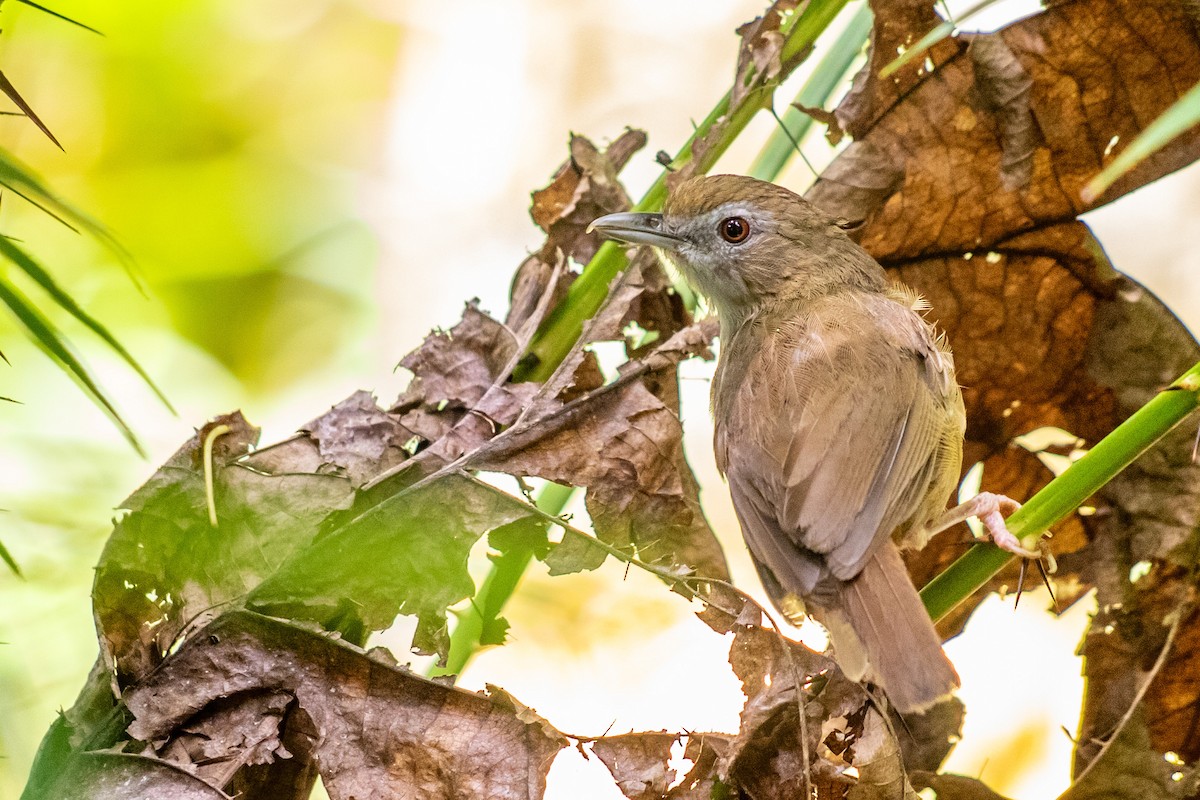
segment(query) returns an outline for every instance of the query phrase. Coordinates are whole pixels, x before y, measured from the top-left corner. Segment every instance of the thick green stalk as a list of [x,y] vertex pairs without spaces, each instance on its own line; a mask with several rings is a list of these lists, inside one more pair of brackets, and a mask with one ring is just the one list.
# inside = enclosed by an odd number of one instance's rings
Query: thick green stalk
[[761,180],[774,181],[796,152],[797,144],[803,141],[814,122],[813,117],[799,110],[796,105],[808,107],[824,107],[834,90],[845,77],[869,36],[873,18],[869,5],[863,3],[798,92],[794,101],[783,114],[781,127],[776,128],[746,173]]
[[[1053,525],[1068,515],[1185,418],[1200,405],[1200,363],[1187,371],[1169,387],[1157,395],[1039,492],[1007,520],[1008,528],[1028,546]],[[983,586],[1013,559],[1012,555],[989,544],[980,544],[973,547],[921,590],[922,599],[932,618],[938,620],[950,613],[957,605]]]
[[[565,299],[548,317],[534,336],[525,359],[514,373],[515,380],[546,380],[574,345],[586,321],[597,311],[607,295],[610,282],[628,264],[623,247],[612,242],[605,242],[572,285]],[[778,84],[788,76],[784,74],[754,90],[735,108],[730,108],[731,95],[727,93],[699,125],[671,163],[675,170],[693,161],[693,143],[706,136],[721,121],[724,126],[717,140],[711,143],[698,162],[698,171],[702,173],[710,169],[756,114],[769,103]],[[785,39],[781,55],[781,63],[792,65],[827,27],[849,0],[826,0],[811,3],[804,12],[787,20],[784,25]],[[638,211],[657,211],[661,209],[666,194],[665,173],[657,179],[634,209]]]

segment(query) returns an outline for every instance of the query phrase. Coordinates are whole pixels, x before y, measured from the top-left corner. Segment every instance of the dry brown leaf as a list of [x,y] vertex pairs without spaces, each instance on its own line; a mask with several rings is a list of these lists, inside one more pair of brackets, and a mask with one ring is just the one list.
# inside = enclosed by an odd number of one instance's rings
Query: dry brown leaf
[[[505,380],[519,352],[520,343],[509,329],[482,312],[473,301],[466,307],[462,320],[450,331],[434,331],[418,349],[406,356],[399,364],[413,373],[413,380],[391,410],[406,425],[416,431],[429,443],[440,439],[468,413],[482,414],[498,425],[512,424],[536,387],[502,386],[503,393],[490,391]],[[486,396],[489,401],[484,409],[479,406]]]
[[854,750],[854,762],[859,774],[857,782],[847,793],[847,800],[918,800],[918,796],[909,783],[896,739],[884,719],[875,709],[871,708],[866,713],[862,731],[859,735]]
[[645,145],[646,135],[640,130],[628,129],[603,152],[584,136],[572,135],[569,142],[570,159],[561,166],[550,185],[532,194],[531,217],[545,231],[558,248],[580,263],[586,263],[595,253],[601,241],[599,236],[584,232],[593,220],[606,214],[627,209],[632,204],[616,176],[634,153]]
[[[629,800],[710,800],[717,795],[719,780],[716,775],[716,764],[732,738],[729,734],[691,732],[678,734],[649,732],[603,737],[594,741],[590,748],[609,770],[621,790]],[[672,746],[684,741],[684,756],[693,763],[687,774],[679,777],[669,766]]]
[[[878,118],[922,81],[925,76],[923,63],[919,60],[904,67],[889,79],[876,78],[881,69],[895,59],[901,51],[916,43],[924,34],[942,21],[934,12],[933,3],[928,0],[872,0],[870,4],[874,19],[867,63],[856,77],[850,90],[835,111],[842,128],[856,140],[861,139]],[[945,39],[926,54],[933,64],[940,64],[958,51],[959,43]]]
[[300,432],[309,434],[316,444],[320,457],[325,464],[346,474],[355,488],[360,487],[381,472],[394,467],[408,457],[409,453],[405,448],[416,434],[398,421],[395,416],[381,411],[370,392],[358,391],[335,406],[327,413],[300,428]]
[[668,788],[675,778],[674,771],[669,768],[670,749],[680,739],[680,735],[664,732],[652,732],[602,737],[592,743],[591,750],[605,765],[613,776],[619,788],[628,800],[660,800],[668,795]]
[[564,298],[574,273],[564,273],[564,268],[569,261],[582,264],[588,262],[599,247],[600,236],[586,233],[586,226],[598,216],[628,209],[629,201],[615,178],[632,155],[646,143],[645,133],[632,129],[628,129],[600,154],[595,145],[580,136],[572,135],[569,145],[571,156],[557,171],[550,185],[533,193],[531,216],[548,234],[543,246],[521,264],[514,277],[510,293],[510,310],[505,324],[513,330],[522,330],[535,315],[535,310],[543,301],[553,308]]
[[780,27],[785,15],[794,12],[799,0],[775,0],[763,15],[740,26],[736,31],[742,40],[738,56],[730,102],[730,107],[737,107],[745,98],[752,86],[759,82],[777,77],[782,69],[781,52],[784,39]]
[[[531,800],[541,797],[550,763],[567,739],[507,695],[492,698],[439,684],[374,658],[323,633],[245,612],[231,612],[210,625],[125,697],[134,718],[130,734],[179,756],[180,731],[203,726],[214,715],[221,716],[225,758],[287,766],[283,752],[262,747],[262,731],[299,724],[312,738],[312,754],[331,800],[371,797],[418,797],[424,800]],[[275,702],[263,698],[287,698],[287,712],[281,716]],[[230,707],[247,706],[231,715]],[[200,762],[209,758],[201,749]]]

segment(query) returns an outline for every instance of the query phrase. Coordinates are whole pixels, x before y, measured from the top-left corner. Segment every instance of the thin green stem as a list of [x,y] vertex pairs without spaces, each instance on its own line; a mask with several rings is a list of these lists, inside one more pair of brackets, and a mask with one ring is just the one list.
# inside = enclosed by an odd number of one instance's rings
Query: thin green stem
[[[1028,545],[1068,515],[1200,406],[1200,363],[1187,371],[1169,387],[1158,394],[1040,491],[1007,520],[1009,530]],[[921,590],[922,599],[932,618],[938,620],[950,613],[956,606],[983,586],[1013,559],[1012,555],[990,544],[980,544],[973,547]]]

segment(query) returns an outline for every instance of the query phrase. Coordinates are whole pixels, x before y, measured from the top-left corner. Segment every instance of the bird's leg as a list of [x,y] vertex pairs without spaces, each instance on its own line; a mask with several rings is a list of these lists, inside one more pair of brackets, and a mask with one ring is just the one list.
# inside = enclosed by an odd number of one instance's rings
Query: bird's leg
[[1043,553],[1025,548],[1017,537],[1009,531],[1005,523],[1005,518],[1021,507],[1019,503],[1006,496],[983,492],[947,512],[929,527],[927,535],[931,536],[972,517],[978,518],[983,525],[987,535],[995,545],[1006,551],[1025,558],[1040,559]]

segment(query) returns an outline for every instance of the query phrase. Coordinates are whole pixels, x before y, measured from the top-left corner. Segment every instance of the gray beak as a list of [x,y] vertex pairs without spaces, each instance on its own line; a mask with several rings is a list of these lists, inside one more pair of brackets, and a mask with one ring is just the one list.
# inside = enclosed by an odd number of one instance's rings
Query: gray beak
[[595,220],[587,227],[587,233],[596,230],[608,238],[632,244],[649,245],[670,250],[677,249],[681,239],[663,230],[663,218],[661,214],[650,213],[623,212],[606,215]]

